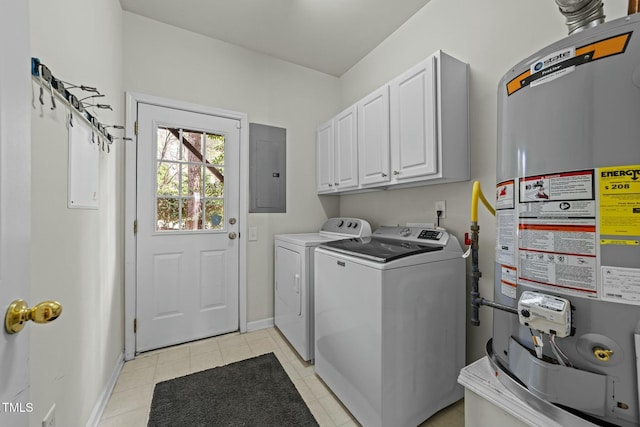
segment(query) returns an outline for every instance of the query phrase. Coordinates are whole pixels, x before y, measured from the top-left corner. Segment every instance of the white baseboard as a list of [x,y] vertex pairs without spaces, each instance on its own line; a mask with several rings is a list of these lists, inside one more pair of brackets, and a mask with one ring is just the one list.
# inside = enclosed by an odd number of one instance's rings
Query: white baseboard
[[262,320],[250,322],[247,323],[247,332],[251,332],[259,330],[264,329],[270,328],[274,326],[274,319],[272,318],[268,318]]
[[102,393],[98,399],[90,416],[85,427],[97,427],[111,395],[124,364],[124,353],[120,353],[117,359],[116,365],[113,370],[111,375]]

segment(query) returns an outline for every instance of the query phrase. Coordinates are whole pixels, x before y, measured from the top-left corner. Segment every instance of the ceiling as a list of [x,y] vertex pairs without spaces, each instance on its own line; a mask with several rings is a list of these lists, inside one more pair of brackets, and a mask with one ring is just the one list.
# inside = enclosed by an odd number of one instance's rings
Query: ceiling
[[348,70],[425,5],[430,0],[179,0],[120,0],[123,9],[167,24],[240,46],[338,77]]

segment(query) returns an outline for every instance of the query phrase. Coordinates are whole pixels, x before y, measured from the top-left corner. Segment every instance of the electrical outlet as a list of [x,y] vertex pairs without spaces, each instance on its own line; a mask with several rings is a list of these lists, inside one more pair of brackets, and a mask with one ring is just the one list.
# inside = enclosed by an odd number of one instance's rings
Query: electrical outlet
[[55,404],[53,404],[46,416],[44,418],[42,422],[42,427],[56,427],[55,416]]
[[441,211],[440,219],[445,219],[446,217],[446,205],[445,201],[436,201],[435,204],[435,210],[436,218],[438,218],[438,211]]

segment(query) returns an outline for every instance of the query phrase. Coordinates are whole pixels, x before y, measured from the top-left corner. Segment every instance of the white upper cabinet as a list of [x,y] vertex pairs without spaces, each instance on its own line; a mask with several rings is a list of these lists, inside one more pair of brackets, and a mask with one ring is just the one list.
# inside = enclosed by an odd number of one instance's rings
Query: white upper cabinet
[[316,143],[317,175],[317,189],[318,193],[334,192],[333,165],[333,120],[329,121],[324,123],[319,126],[316,133],[317,139]]
[[431,57],[397,77],[390,84],[392,172],[394,181],[415,180],[438,172],[438,162],[436,112],[436,100],[435,57]]
[[336,191],[342,191],[358,188],[358,157],[357,112],[356,107],[352,106],[336,116],[334,120],[334,175]]
[[358,165],[356,109],[354,105],[318,127],[316,135],[317,139],[317,193],[331,193],[358,188]]
[[[470,156],[468,122],[468,65],[438,50],[437,52],[392,80],[381,88],[371,93],[318,129],[318,192],[327,193],[355,192],[469,180],[470,176]],[[328,133],[326,126],[333,126],[333,143]]]
[[389,182],[390,178],[389,111],[389,86],[386,85],[372,93],[357,103],[358,137],[359,182],[362,187],[379,185]]

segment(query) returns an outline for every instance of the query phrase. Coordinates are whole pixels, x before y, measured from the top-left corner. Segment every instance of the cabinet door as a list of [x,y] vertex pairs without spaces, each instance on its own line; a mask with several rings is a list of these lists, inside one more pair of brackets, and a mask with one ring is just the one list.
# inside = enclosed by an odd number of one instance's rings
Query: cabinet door
[[402,181],[438,173],[438,164],[436,114],[436,100],[435,55],[412,68],[392,81],[390,87],[391,123],[391,145],[393,180]]
[[317,192],[322,193],[330,192],[334,191],[333,164],[333,121],[331,120],[319,126],[317,130],[317,157]]
[[357,103],[358,134],[359,184],[365,186],[384,183],[390,181],[390,165],[389,160],[390,156],[389,111],[389,86],[385,85]]
[[336,116],[334,119],[334,175],[336,191],[342,191],[358,187],[358,167],[356,106],[354,105]]

